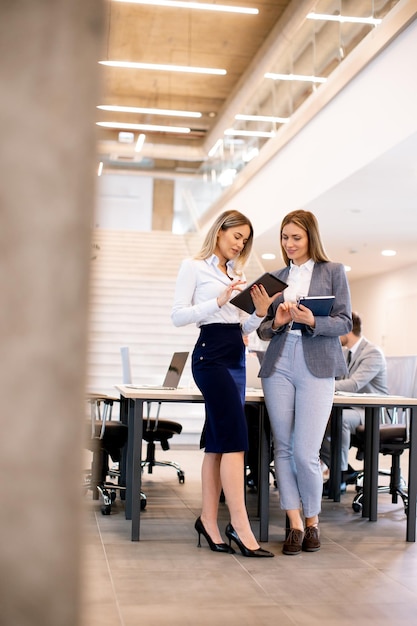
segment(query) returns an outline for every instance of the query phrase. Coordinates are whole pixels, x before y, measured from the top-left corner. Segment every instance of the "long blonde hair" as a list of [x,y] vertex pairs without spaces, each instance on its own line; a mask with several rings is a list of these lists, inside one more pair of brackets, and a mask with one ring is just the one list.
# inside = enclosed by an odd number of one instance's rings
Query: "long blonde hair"
[[303,210],[295,210],[284,217],[281,224],[280,235],[281,252],[286,265],[290,265],[290,260],[288,257],[282,242],[282,236],[283,228],[290,223],[292,223],[302,229],[307,233],[308,241],[308,249],[310,258],[315,262],[326,262],[330,261],[325,251],[321,240],[318,223],[316,218],[311,212]]
[[207,233],[202,246],[199,252],[194,258],[199,260],[203,260],[209,258],[213,254],[217,244],[217,237],[220,230],[226,231],[230,228],[246,225],[249,226],[250,234],[241,252],[235,261],[234,266],[235,271],[239,274],[249,257],[252,249],[253,241],[253,228],[249,219],[241,213],[235,210],[230,210],[221,214],[215,221]]

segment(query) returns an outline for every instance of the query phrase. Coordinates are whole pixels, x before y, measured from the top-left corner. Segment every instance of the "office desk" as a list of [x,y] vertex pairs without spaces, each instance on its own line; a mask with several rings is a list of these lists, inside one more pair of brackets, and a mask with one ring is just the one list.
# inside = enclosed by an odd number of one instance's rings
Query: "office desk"
[[[417,453],[417,398],[409,398],[397,396],[375,396],[360,394],[347,396],[335,394],[333,403],[331,432],[332,440],[332,461],[330,471],[330,493],[335,501],[340,501],[341,447],[342,409],[352,406],[364,407],[365,411],[365,435],[366,451],[364,463],[364,495],[362,515],[372,521],[377,521],[379,438],[379,418],[380,408],[393,407],[411,409],[408,484],[408,509],[406,531],[406,540],[412,542],[416,540]],[[198,390],[179,389],[174,391],[162,390],[139,390],[124,386],[116,386],[122,398],[121,411],[125,413],[129,429],[126,480],[126,518],[132,521],[132,541],[139,541],[140,535],[141,454],[142,448],[143,408],[144,402],[191,402],[204,403],[203,397]],[[259,541],[268,541],[269,513],[269,465],[270,443],[265,434],[265,424],[266,414],[262,391],[247,391],[246,402],[258,403],[261,441],[260,449],[259,500]]]
[[[144,416],[144,402],[204,403],[204,399],[198,389],[155,390],[149,389],[135,389],[122,385],[115,388],[121,393],[121,420],[128,424],[128,440],[126,464],[126,499],[125,503],[126,519],[132,521],[131,541],[140,541],[140,508],[142,440]],[[269,459],[269,442],[265,436],[264,419],[264,409],[263,394],[261,390],[246,392],[246,401],[257,404],[261,437],[260,454],[260,459]],[[263,461],[260,470],[260,482],[265,485],[268,480],[269,464]],[[265,488],[259,495],[259,510],[264,512],[269,505],[269,499],[266,505],[263,500],[267,494]],[[262,527],[265,535],[265,521]],[[267,533],[268,516],[266,522],[266,535]]]
[[364,495],[362,515],[372,521],[377,521],[378,477],[379,438],[380,408],[401,408],[410,410],[410,429],[408,487],[408,506],[406,536],[406,540],[412,542],[416,541],[416,504],[417,482],[417,398],[410,398],[398,396],[378,396],[370,394],[343,395],[335,394],[333,403],[331,429],[331,436],[335,438],[335,444],[332,448],[332,461],[330,471],[330,479],[329,492],[335,501],[340,501],[340,483],[341,467],[340,444],[343,409],[355,406],[365,408],[365,448],[364,471],[364,483],[363,487]]

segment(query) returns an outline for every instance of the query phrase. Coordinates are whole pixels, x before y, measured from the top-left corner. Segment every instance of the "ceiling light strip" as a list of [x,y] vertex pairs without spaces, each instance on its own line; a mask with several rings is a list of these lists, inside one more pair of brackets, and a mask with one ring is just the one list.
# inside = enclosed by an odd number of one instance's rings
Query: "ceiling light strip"
[[208,152],[208,156],[210,157],[214,156],[214,155],[221,146],[223,142],[224,141],[220,138],[219,138]]
[[327,79],[324,77],[319,77],[311,75],[312,76],[306,75],[285,74],[271,73],[265,73],[263,77],[275,80],[290,81],[296,81],[318,83],[325,83]]
[[99,61],[100,64],[112,67],[158,71],[180,72],[187,73],[222,75],[226,75],[227,71],[224,69],[210,68],[174,65],[166,64],[157,64],[123,61]]
[[163,132],[178,133],[187,134],[191,132],[190,128],[146,124],[123,123],[119,122],[96,122],[96,125],[107,128],[125,130],[133,130],[155,132]]
[[232,128],[224,130],[224,135],[231,136],[239,136],[256,137],[271,138],[275,136],[275,132],[271,131],[267,132],[268,131],[260,131],[240,130],[236,130]]
[[145,134],[141,133],[140,133],[137,140],[135,147],[135,152],[140,152],[142,149],[145,142],[146,136]]
[[164,109],[151,108],[137,107],[123,106],[111,105],[98,105],[97,108],[108,111],[117,112],[128,113],[147,114],[154,115],[175,116],[179,117],[200,118],[202,117],[202,113],[198,112]]
[[309,19],[325,21],[332,21],[342,23],[357,23],[373,25],[379,25],[382,21],[382,19],[370,17],[361,17],[347,16],[327,14],[310,13],[306,16],[308,20]]
[[275,123],[288,123],[290,118],[277,117],[275,116],[255,115],[250,115],[239,114],[235,115],[235,120],[260,122],[261,121]]
[[142,5],[155,6],[159,6],[169,8],[180,8],[224,12],[255,15],[259,14],[259,10],[256,8],[249,8],[234,6],[195,2],[191,2],[176,0],[112,0],[116,2],[123,2]]

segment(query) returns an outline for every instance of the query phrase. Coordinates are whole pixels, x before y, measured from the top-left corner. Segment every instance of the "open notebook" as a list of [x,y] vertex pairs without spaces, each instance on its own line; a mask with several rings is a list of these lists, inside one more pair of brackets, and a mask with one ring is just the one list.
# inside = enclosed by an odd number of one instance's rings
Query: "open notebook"
[[123,384],[134,389],[139,389],[172,390],[177,389],[189,354],[189,352],[174,352],[163,382],[161,385],[140,385],[132,383],[129,350],[126,346],[121,349],[123,376]]

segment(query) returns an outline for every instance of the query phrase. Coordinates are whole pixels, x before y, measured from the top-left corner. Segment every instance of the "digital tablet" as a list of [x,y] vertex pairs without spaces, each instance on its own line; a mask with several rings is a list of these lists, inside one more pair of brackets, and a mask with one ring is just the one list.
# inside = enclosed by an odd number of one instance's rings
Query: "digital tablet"
[[266,272],[237,295],[230,300],[231,303],[250,314],[254,312],[255,308],[250,292],[252,286],[256,284],[258,285],[262,284],[270,297],[284,290],[288,285],[284,282],[268,272]]

